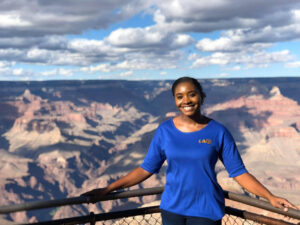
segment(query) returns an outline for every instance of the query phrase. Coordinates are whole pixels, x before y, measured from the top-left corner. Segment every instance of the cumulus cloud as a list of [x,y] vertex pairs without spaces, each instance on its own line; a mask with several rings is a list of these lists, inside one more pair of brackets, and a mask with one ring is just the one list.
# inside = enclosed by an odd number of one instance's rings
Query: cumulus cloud
[[184,58],[184,54],[180,51],[173,51],[169,53],[159,57],[154,53],[145,54],[139,53],[133,53],[125,55],[123,60],[117,63],[104,63],[81,68],[81,71],[90,73],[99,72],[108,72],[122,70],[128,70],[132,71],[137,70],[145,70],[147,69],[152,70],[173,69],[177,68],[178,61]]
[[69,77],[73,76],[74,70],[70,69],[58,68],[57,69],[45,71],[40,73],[43,76],[62,76]]
[[285,66],[287,68],[300,68],[300,61],[296,61],[294,62],[286,63]]
[[205,38],[199,41],[196,45],[197,49],[201,51],[211,52],[222,51],[243,51],[246,49],[250,52],[256,51],[260,49],[264,49],[269,47],[273,45],[273,43],[294,40],[300,38],[300,29],[298,24],[300,21],[296,23],[285,26],[279,27],[275,27],[267,26],[263,28],[251,30],[252,29],[245,29],[229,30],[223,33],[221,37],[215,40]]
[[[17,37],[11,40],[8,38],[0,38],[0,60],[14,60],[23,63],[27,63],[49,65],[70,65],[85,66],[100,63],[105,63],[116,64],[122,62],[134,61],[133,57],[146,58],[147,63],[143,63],[140,65],[147,65],[147,68],[150,68],[150,58],[154,59],[153,64],[158,62],[160,57],[165,63],[167,58],[171,58],[174,54],[178,55],[178,50],[191,44],[193,40],[189,35],[183,34],[176,34],[168,32],[161,32],[150,26],[145,28],[135,28],[119,29],[113,32],[109,35],[101,40],[95,40],[79,38],[68,40],[64,37],[60,36],[34,37],[28,39]],[[91,66],[91,71],[95,71],[94,66]],[[138,58],[137,61],[143,61]],[[104,67],[103,71],[107,71]],[[171,64],[166,62],[166,65]],[[158,66],[154,65],[155,69]]]
[[116,0],[112,1],[104,0],[97,0],[75,1],[70,0],[54,1],[44,1],[34,0],[30,1],[22,0],[16,1],[0,1],[0,8],[2,12],[0,18],[0,36],[4,37],[27,36],[41,36],[55,34],[76,34],[80,33],[84,30],[92,28],[97,29],[106,28],[113,23],[127,19],[149,6],[150,2],[146,0],[146,1],[131,0],[129,1]]
[[122,77],[126,77],[131,76],[133,75],[133,71],[127,71],[122,73],[118,76]]
[[267,48],[271,46],[273,44],[267,43],[250,43],[244,42],[237,38],[233,37],[221,37],[221,38],[214,40],[210,40],[212,39],[205,38],[201,40],[196,44],[196,48],[200,50],[200,51],[209,52],[216,52],[220,51],[225,52],[244,51],[246,48],[248,52],[253,52],[258,50]]
[[247,28],[251,27],[255,29],[264,27],[268,25],[276,27],[291,23],[290,22],[294,17],[293,10],[299,6],[299,1],[295,0],[289,0],[285,1],[277,0],[273,0],[269,2],[257,0],[248,1],[230,0],[218,0],[204,1],[188,0],[184,1],[176,0],[167,0],[161,2],[154,14],[155,20],[157,24],[167,29],[179,31],[204,32],[210,32],[218,30],[237,29]]
[[136,28],[118,29],[112,32],[107,39],[112,45],[116,46],[129,48],[134,49],[149,49],[158,48],[163,50],[166,49],[170,50],[184,47],[192,43],[193,39],[189,35],[183,34],[178,34],[169,32],[165,32],[155,27],[147,27],[145,28]]
[[232,68],[240,69],[240,66],[235,64],[246,65],[247,68],[260,67],[266,67],[272,63],[279,63],[286,62],[294,58],[287,49],[282,51],[274,52],[266,52],[264,51],[256,52],[252,54],[248,54],[243,52],[237,53],[229,53],[231,52],[224,53],[218,52],[208,56],[204,57],[200,57],[194,61],[192,67],[194,68],[212,65],[221,65],[219,66],[236,65]]
[[2,67],[0,65],[0,79],[3,80],[25,80],[28,78],[33,78],[33,77],[37,78],[41,75],[31,70],[27,70],[22,68],[15,68],[10,66]]

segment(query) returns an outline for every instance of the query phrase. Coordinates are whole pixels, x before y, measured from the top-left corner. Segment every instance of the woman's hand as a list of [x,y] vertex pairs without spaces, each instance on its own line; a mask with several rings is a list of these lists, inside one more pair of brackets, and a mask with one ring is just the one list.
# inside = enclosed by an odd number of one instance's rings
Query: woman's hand
[[96,203],[98,199],[113,191],[125,188],[130,187],[139,183],[150,177],[152,174],[140,167],[139,167],[128,173],[128,174],[109,185],[105,188],[101,188],[95,189],[92,190],[82,194],[81,196],[85,196],[89,197],[88,201],[92,203]]
[[292,208],[297,210],[298,208],[287,200],[283,198],[276,196],[273,195],[268,199],[271,205],[278,208],[285,210],[283,211],[288,211],[289,208]]
[[104,196],[108,193],[109,193],[108,189],[106,188],[96,188],[98,189],[94,189],[90,191],[86,192],[80,195],[83,196],[89,197],[88,202],[91,203],[96,203],[98,199]]
[[234,178],[240,185],[250,192],[254,194],[264,198],[268,200],[272,206],[279,208],[285,211],[288,211],[288,208],[299,209],[291,203],[285,199],[274,195],[256,179],[252,174],[248,173],[244,173],[244,174],[238,176]]

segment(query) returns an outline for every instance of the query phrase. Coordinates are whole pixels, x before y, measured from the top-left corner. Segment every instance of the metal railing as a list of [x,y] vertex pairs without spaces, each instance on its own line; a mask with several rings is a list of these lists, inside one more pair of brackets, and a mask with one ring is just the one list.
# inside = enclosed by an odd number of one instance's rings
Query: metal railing
[[[32,225],[42,225],[46,224],[51,225],[59,225],[84,224],[88,223],[92,225],[99,221],[103,221],[100,224],[161,224],[160,211],[159,206],[154,206],[148,207],[107,213],[95,214],[91,211],[90,215],[56,220],[34,223],[29,224]],[[248,205],[253,206],[292,218],[297,222],[293,223],[257,214],[250,212],[228,207],[225,208],[226,215],[223,217],[222,223],[227,225],[238,224],[258,224],[283,225],[300,224],[300,211],[292,209],[286,212],[270,205],[268,202],[252,198],[239,194],[224,191],[225,198]],[[94,198],[83,196],[54,200],[31,202],[15,205],[0,207],[0,214],[6,214],[21,211],[25,211],[37,209],[56,207],[68,205],[81,204],[94,202],[128,198],[135,197],[139,197],[149,195],[155,195],[163,193],[163,187],[158,187],[156,188],[143,189],[117,192],[112,193],[100,198]]]

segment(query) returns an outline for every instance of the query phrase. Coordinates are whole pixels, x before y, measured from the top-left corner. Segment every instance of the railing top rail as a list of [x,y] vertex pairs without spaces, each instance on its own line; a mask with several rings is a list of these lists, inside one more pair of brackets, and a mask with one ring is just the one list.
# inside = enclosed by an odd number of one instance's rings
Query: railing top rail
[[72,205],[88,203],[103,201],[119,199],[135,197],[150,195],[160,194],[164,191],[164,187],[157,187],[153,188],[141,189],[127,191],[123,191],[113,192],[106,195],[100,198],[94,198],[86,196],[82,196],[67,198],[51,200],[47,200],[28,202],[13,205],[3,206],[0,207],[0,214],[6,214],[20,211],[24,211],[31,210],[47,208],[64,206],[68,205]]
[[[164,187],[156,187],[154,188],[141,189],[126,191],[122,191],[114,192],[100,198],[92,198],[87,196],[83,196],[52,200],[40,201],[30,202],[19,204],[7,206],[0,206],[0,214],[6,214],[19,211],[24,211],[38,209],[56,207],[68,205],[82,204],[87,203],[102,201],[134,197],[138,197],[148,195],[162,194]],[[240,202],[246,204],[268,210],[269,211],[277,213],[297,219],[300,219],[300,210],[289,209],[287,212],[272,206],[267,202],[262,200],[251,198],[247,196],[226,191],[224,191],[225,198]]]
[[300,219],[300,210],[297,210],[289,208],[287,212],[283,210],[272,206],[269,202],[259,199],[252,198],[244,195],[230,192],[226,191],[224,191],[224,194],[225,198],[235,201],[239,202],[256,207],[263,209],[280,214],[297,219]]

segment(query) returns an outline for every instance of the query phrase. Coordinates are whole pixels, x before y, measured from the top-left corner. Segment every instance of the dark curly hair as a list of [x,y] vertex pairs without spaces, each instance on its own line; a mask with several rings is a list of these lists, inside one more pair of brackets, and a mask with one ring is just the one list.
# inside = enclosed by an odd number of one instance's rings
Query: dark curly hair
[[175,90],[177,86],[181,83],[188,82],[192,83],[196,88],[199,91],[201,99],[201,104],[203,104],[204,100],[206,96],[206,95],[203,91],[201,84],[195,79],[191,77],[181,77],[174,81],[174,82],[172,86],[172,93],[174,97],[175,95]]

